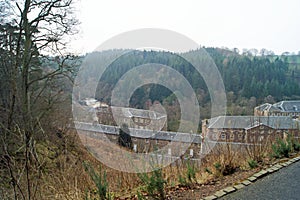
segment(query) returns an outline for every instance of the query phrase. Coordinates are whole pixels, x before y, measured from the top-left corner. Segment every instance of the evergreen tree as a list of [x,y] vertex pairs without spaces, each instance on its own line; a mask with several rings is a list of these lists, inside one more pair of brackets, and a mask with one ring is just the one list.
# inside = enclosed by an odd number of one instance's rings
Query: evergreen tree
[[118,144],[121,146],[131,149],[132,147],[132,141],[130,133],[130,131],[127,124],[123,124],[121,128],[119,129],[119,133]]

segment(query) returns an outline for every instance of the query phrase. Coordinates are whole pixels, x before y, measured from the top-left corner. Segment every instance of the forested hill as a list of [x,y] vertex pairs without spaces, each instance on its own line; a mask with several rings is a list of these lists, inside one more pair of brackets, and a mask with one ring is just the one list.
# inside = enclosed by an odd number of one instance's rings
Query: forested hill
[[288,57],[284,56],[248,56],[236,54],[232,54],[224,53],[224,50],[209,48],[206,49],[213,58],[221,73],[227,92],[231,91],[240,96],[248,98],[255,97],[259,100],[261,100],[270,95],[278,100],[289,98],[295,98],[300,95],[299,86],[295,72],[297,73],[297,67],[294,66],[295,63],[290,63]]
[[[288,56],[261,56],[241,55],[232,51],[218,48],[205,48],[216,64],[223,78],[226,91],[235,97],[232,99],[227,99],[233,103],[238,100],[244,99],[249,99],[254,96],[257,104],[266,101],[276,101],[284,99],[298,99],[300,95],[298,75],[298,61],[297,56],[292,57]],[[160,63],[171,67],[180,72],[190,83],[196,92],[200,103],[205,104],[209,102],[209,95],[205,84],[202,78],[189,63],[180,56],[167,52],[145,51],[133,51],[122,56],[113,62],[105,72],[100,81],[98,88],[97,98],[106,101],[110,101],[110,93],[116,83],[120,78],[124,74],[130,69],[143,64],[150,63]],[[158,85],[147,85],[137,90],[131,100],[131,106],[140,108],[144,107],[144,103],[148,100],[155,101],[172,100],[174,95],[166,88]],[[109,51],[90,54],[88,56],[97,58],[103,54],[109,56],[116,53],[117,49]],[[196,51],[186,52],[191,56],[198,53]],[[93,70],[90,71],[92,77]]]

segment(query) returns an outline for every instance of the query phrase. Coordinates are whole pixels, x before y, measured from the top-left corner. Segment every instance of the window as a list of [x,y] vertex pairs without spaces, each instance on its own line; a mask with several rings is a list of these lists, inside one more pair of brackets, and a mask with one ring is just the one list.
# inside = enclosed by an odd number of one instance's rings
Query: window
[[193,149],[190,149],[190,157],[193,157],[194,153]]
[[293,110],[295,111],[299,110],[298,109],[296,105],[293,105]]
[[134,152],[137,152],[137,144],[134,144],[133,148]]
[[241,134],[242,133],[238,134],[238,140],[242,140],[243,139],[243,135]]
[[225,133],[221,133],[221,140],[226,140],[226,134]]
[[260,136],[259,139],[260,143],[261,142],[264,140],[264,136]]
[[218,140],[218,134],[216,133],[212,133],[212,139],[214,140]]
[[234,133],[231,133],[230,136],[230,140],[234,140],[235,138]]

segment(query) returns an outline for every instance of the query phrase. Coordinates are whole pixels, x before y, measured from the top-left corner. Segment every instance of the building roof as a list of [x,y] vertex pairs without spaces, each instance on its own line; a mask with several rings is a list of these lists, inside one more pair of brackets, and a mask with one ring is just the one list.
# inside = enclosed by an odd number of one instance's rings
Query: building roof
[[299,127],[299,122],[294,120],[290,117],[286,116],[271,116],[267,117],[259,116],[219,116],[208,120],[209,123],[208,128],[225,129],[248,129],[259,125],[263,125],[268,126],[275,129],[295,129]]
[[164,114],[150,110],[137,109],[126,107],[119,107],[111,106],[112,112],[117,115],[129,118],[134,117],[144,118],[149,119],[159,119],[166,118],[166,114]]
[[266,104],[263,104],[259,106],[255,107],[256,110],[263,111],[267,109],[268,109],[269,105],[270,106],[272,105],[268,103],[264,103]]
[[263,104],[254,108],[257,110],[262,111],[277,112],[282,112],[279,108],[271,104],[267,103]]
[[300,114],[300,101],[298,100],[295,100],[291,101],[281,101],[272,105],[273,104],[266,103],[259,106],[255,107],[255,109],[261,111],[278,112],[299,112]]
[[295,101],[281,101],[277,103],[274,104],[272,104],[283,112],[300,112],[300,101],[299,101],[293,100]]
[[[172,141],[189,143],[193,142],[194,143],[200,144],[201,142],[201,138],[200,134],[194,134],[177,132],[159,131],[145,130],[141,129],[129,128],[130,132],[129,134],[133,137],[144,139],[152,139],[161,140]],[[91,123],[79,122],[75,121],[74,123],[77,130],[94,132],[97,133],[104,133],[112,135],[118,135],[119,133],[119,127],[106,125],[98,124],[94,125]]]

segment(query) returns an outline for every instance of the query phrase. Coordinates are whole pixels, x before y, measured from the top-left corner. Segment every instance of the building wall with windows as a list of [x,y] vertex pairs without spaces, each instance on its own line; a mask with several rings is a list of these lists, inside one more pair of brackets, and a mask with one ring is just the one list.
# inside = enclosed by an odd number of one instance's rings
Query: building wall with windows
[[222,116],[220,117],[214,118],[207,120],[202,121],[202,131],[203,137],[209,140],[214,141],[221,142],[244,143],[262,143],[276,140],[276,138],[283,138],[285,134],[290,134],[294,138],[299,138],[299,121],[294,120],[290,117],[265,117],[243,116]]
[[[154,132],[150,130],[132,129],[131,127],[130,132],[133,149],[131,150],[140,153],[157,153],[164,156],[178,157],[180,156],[192,158],[198,159],[200,155],[201,145],[201,138],[199,134],[181,133],[162,131]],[[81,139],[84,143],[86,137],[90,141],[91,139],[98,140],[109,141],[117,145],[118,141],[119,128],[114,126],[103,125],[99,124],[95,125],[88,123],[76,122],[75,124]],[[159,149],[159,153],[155,151]]]
[[99,108],[97,111],[97,115],[99,124],[103,124],[115,126],[119,126],[123,124],[127,124],[129,128],[143,129],[152,130],[167,130],[167,116],[164,114],[158,113],[154,111],[130,108],[120,107],[109,107],[105,108]]

